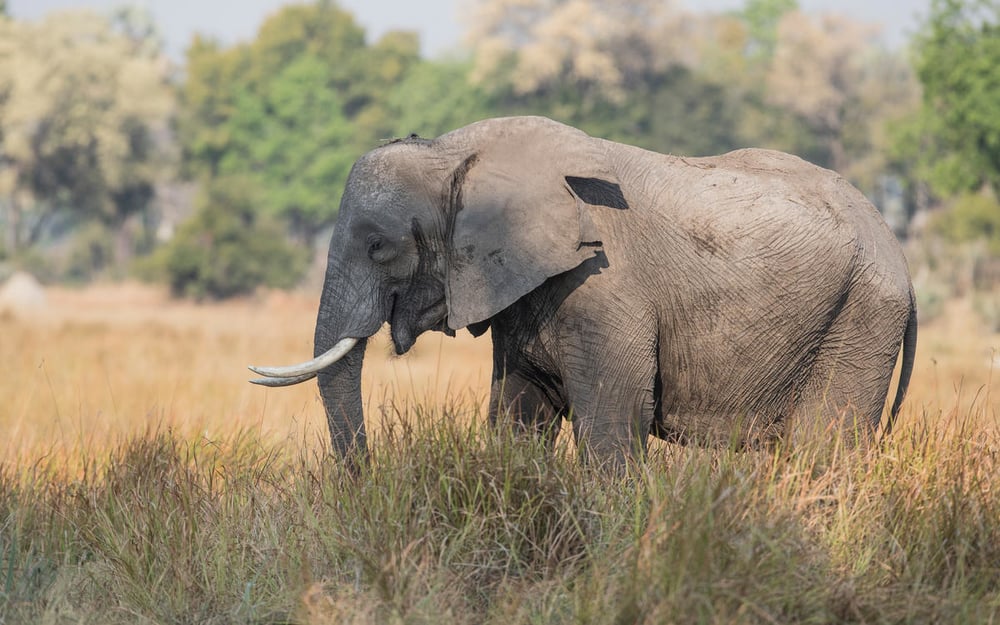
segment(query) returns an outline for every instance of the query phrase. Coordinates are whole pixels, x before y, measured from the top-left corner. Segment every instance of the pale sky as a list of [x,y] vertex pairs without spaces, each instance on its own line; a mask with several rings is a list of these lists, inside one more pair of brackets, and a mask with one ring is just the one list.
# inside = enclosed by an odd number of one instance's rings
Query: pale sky
[[[263,19],[289,1],[283,0],[137,0],[130,2],[150,9],[163,33],[170,56],[179,60],[195,32],[211,36],[225,43],[252,39]],[[376,39],[385,31],[397,29],[417,30],[420,34],[423,53],[433,58],[459,46],[462,28],[457,9],[463,0],[336,0],[338,5],[348,9],[365,29],[370,41]],[[834,12],[843,13],[860,20],[880,24],[887,44],[894,47],[902,45],[927,13],[930,0],[799,0],[799,5],[807,12]],[[102,12],[127,3],[122,0],[8,0],[9,11],[17,19],[36,19],[53,9],[72,7],[88,7]],[[692,9],[719,11],[734,9],[744,5],[744,0],[685,0],[684,4]]]

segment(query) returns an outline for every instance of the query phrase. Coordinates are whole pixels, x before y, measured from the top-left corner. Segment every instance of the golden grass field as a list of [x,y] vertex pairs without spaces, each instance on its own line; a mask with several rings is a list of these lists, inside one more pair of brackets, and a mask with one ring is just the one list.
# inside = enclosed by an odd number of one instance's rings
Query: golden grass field
[[[326,440],[325,416],[315,382],[282,389],[267,389],[246,383],[254,374],[246,369],[247,364],[285,364],[310,359],[318,297],[276,292],[236,302],[204,305],[170,299],[164,290],[133,284],[122,286],[96,286],[81,290],[54,288],[47,291],[47,308],[31,315],[0,314],[0,361],[5,365],[0,380],[0,431],[5,432],[0,448],[7,458],[27,459],[50,453],[75,455],[81,448],[95,451],[152,428],[170,428],[184,437],[204,431],[218,436],[241,428],[255,430],[265,439],[285,438],[310,446]],[[437,333],[425,335],[406,357],[394,356],[385,331],[370,343],[365,369],[366,414],[379,416],[381,407],[393,399],[398,407],[413,399],[437,401],[449,397],[467,404],[470,398],[485,405],[491,368],[489,338],[476,340],[466,333],[454,340]]]
[[[0,623],[504,623],[889,623],[996,622],[1000,616],[1000,399],[993,374],[1000,336],[986,331],[966,301],[952,301],[938,318],[922,325],[911,391],[893,437],[881,446],[858,449],[836,435],[755,454],[661,444],[629,475],[615,477],[580,465],[568,444],[552,453],[480,426],[490,370],[490,339],[427,334],[404,358],[392,356],[384,333],[370,344],[364,378],[374,459],[356,474],[323,453],[328,437],[315,383],[272,390],[249,385],[246,364],[286,364],[310,356],[316,296],[275,292],[213,306],[174,301],[158,288],[124,285],[49,290],[47,309],[27,315],[0,314],[0,454]],[[379,430],[403,419],[430,419],[424,427]]]
[[[133,284],[93,286],[85,289],[49,288],[46,309],[30,314],[0,313],[0,430],[3,434],[0,450],[6,458],[21,462],[52,454],[73,456],[80,450],[98,451],[146,430],[168,428],[185,437],[203,432],[218,436],[242,427],[256,431],[266,440],[286,439],[298,445],[317,446],[326,441],[325,417],[314,381],[285,389],[268,389],[248,384],[247,364],[286,364],[311,358],[313,328],[319,296],[273,291],[239,301],[205,305],[171,299],[163,289]],[[898,426],[903,429],[931,420],[976,417],[977,425],[994,431],[1000,414],[1000,335],[987,332],[966,301],[954,301],[940,318],[921,325],[915,371]],[[474,339],[464,331],[453,339],[435,332],[424,335],[407,356],[394,356],[385,330],[370,343],[364,370],[364,386],[370,430],[377,436],[377,418],[392,418],[413,401],[485,406],[491,369],[489,337]],[[380,408],[391,404],[398,410],[382,412]]]

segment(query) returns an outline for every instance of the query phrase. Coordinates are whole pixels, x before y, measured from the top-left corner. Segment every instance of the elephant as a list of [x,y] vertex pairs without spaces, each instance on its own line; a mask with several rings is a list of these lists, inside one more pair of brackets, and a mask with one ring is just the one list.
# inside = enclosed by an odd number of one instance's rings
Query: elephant
[[585,462],[622,466],[646,454],[649,435],[682,444],[755,446],[850,425],[870,439],[878,432],[896,360],[902,369],[884,430],[889,431],[906,393],[916,350],[917,314],[911,280],[902,248],[873,205],[841,176],[792,155],[764,149],[742,149],[718,156],[697,158],[666,155],[598,138],[544,117],[488,118],[428,140],[415,135],[386,143],[361,156],[349,174],[334,227],[316,325],[314,360],[286,367],[252,367],[258,384],[281,387],[317,377],[335,453],[353,463],[368,457],[361,393],[362,362],[367,340],[388,321],[395,352],[405,354],[419,335],[432,329],[452,336],[464,327],[477,337],[490,329],[494,355],[488,420],[552,444],[566,419]]

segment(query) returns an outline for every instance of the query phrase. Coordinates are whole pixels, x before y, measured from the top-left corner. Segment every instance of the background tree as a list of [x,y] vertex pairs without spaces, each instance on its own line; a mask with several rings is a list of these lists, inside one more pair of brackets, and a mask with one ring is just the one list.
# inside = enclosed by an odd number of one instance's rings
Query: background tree
[[648,74],[665,70],[679,63],[694,62],[690,55],[694,49],[686,27],[690,17],[675,1],[647,0],[626,0],[610,3],[593,0],[477,0],[468,5],[469,25],[466,39],[473,47],[475,62],[473,81],[500,80],[507,81],[516,93],[523,94],[540,91],[553,84],[573,82],[582,98],[593,96],[622,100],[631,86]]
[[972,292],[973,306],[995,327],[1000,327],[1000,116],[1000,4],[994,0],[932,0],[930,13],[914,40],[913,65],[924,92],[919,110],[903,123],[896,123],[893,155],[910,169],[917,184],[910,184],[911,194],[937,208],[927,219],[921,249],[924,264],[934,270],[927,293],[962,295]]
[[480,0],[472,6],[468,40],[473,46],[474,67],[471,79],[486,91],[493,114],[544,114],[601,136],[667,152],[703,154],[735,148],[737,120],[735,93],[698,68],[707,49],[696,44],[707,31],[706,22],[672,3],[637,0],[619,3],[605,3],[592,0]]
[[984,0],[933,0],[929,17],[916,38],[914,48],[914,67],[923,89],[923,105],[920,112],[900,134],[903,149],[919,155],[919,173],[938,193],[946,196],[958,193],[988,189],[996,195],[1000,188],[1000,2]]
[[396,122],[387,96],[419,59],[417,38],[410,33],[389,33],[371,47],[365,44],[364,33],[350,14],[326,1],[313,4],[288,6],[269,18],[251,43],[227,48],[196,38],[188,52],[188,74],[182,92],[186,111],[181,124],[187,174],[197,179],[238,176],[258,179],[260,196],[251,200],[254,208],[283,222],[296,239],[311,245],[313,236],[334,218],[349,169],[358,155],[391,136]]
[[778,41],[778,27],[782,19],[787,14],[799,9],[797,0],[747,0],[742,10],[737,12],[738,17],[743,21],[747,29],[746,47],[744,51],[747,56],[767,63],[772,58]]
[[490,104],[486,90],[470,82],[471,63],[446,59],[437,61],[422,60],[410,66],[404,77],[390,90],[385,94],[390,119],[394,120],[390,134],[395,137],[407,136],[413,132],[425,137],[435,137],[454,129],[488,117],[495,113]]
[[857,167],[872,150],[873,129],[911,101],[914,93],[912,77],[892,55],[879,46],[875,27],[836,15],[824,15],[814,18],[794,10],[783,17],[778,27],[777,40],[767,79],[767,96],[770,102],[796,116],[815,141],[815,148],[784,146],[836,170],[859,183],[871,167]]
[[[8,253],[16,254],[39,243],[44,235],[58,233],[57,222],[63,220],[65,229],[75,224],[96,222],[109,231],[122,232],[127,218],[149,210],[155,184],[169,173],[169,122],[176,106],[168,81],[169,65],[147,38],[123,31],[127,18],[114,22],[97,14],[77,11],[52,14],[40,22],[21,22],[0,17],[0,204]],[[118,255],[127,255],[129,244]]]
[[219,299],[252,293],[258,286],[289,288],[297,284],[309,259],[308,249],[290,244],[280,223],[272,217],[260,213],[255,206],[260,189],[255,180],[233,176],[214,178],[204,186],[197,200],[196,209],[192,217],[181,226],[175,236],[142,264],[141,270],[146,275],[166,282],[174,295],[203,299]]

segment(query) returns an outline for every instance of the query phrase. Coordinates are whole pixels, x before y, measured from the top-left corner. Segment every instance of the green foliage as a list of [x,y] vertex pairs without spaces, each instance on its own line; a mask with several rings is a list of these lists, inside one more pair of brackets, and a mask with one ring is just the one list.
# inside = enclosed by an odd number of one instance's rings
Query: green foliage
[[917,155],[922,174],[938,192],[946,195],[977,190],[985,184],[1000,192],[1000,5],[990,0],[934,0],[927,20],[914,45],[916,73],[923,86],[923,110],[911,122],[919,139]]
[[253,210],[281,220],[299,240],[308,241],[313,233],[333,220],[347,175],[356,157],[388,137],[395,122],[385,95],[405,77],[409,68],[418,61],[417,38],[407,33],[389,33],[373,46],[366,46],[363,33],[349,14],[328,2],[286,7],[264,22],[255,41],[228,49],[197,39],[188,52],[188,74],[182,91],[186,109],[181,126],[187,170],[191,176],[207,177],[246,176],[256,179],[262,192],[253,202]]
[[490,107],[485,91],[469,83],[468,77],[471,67],[467,62],[443,61],[422,61],[413,65],[399,83],[386,94],[386,104],[394,121],[391,132],[392,136],[403,137],[415,132],[424,137],[435,137],[470,123],[487,118],[497,112]]
[[576,126],[595,136],[625,142],[656,151],[695,156],[721,153],[738,147],[739,106],[732,92],[681,67],[674,66],[667,70],[647,77],[631,88],[632,97],[619,101],[595,92],[581,100],[578,84],[570,81],[559,81],[548,84],[545,89],[521,95],[510,89],[500,90],[490,95],[490,105],[493,112],[499,115],[545,114],[564,123]]
[[251,293],[257,286],[288,288],[296,284],[303,274],[309,256],[308,251],[289,242],[287,236],[274,220],[255,211],[253,200],[256,196],[254,184],[243,178],[222,178],[212,182],[204,193],[194,216],[180,227],[174,238],[146,261],[144,271],[147,276],[163,275],[175,295],[203,298],[222,298]]
[[740,115],[739,104],[734,94],[718,84],[704,79],[688,69],[676,66],[663,74],[649,80],[619,114],[609,115],[615,126],[611,134],[623,141],[663,152],[690,155],[709,155],[722,153],[741,146],[738,128]]
[[997,617],[996,594],[1000,588],[1000,496],[993,484],[998,467],[995,433],[968,434],[930,425],[887,440],[879,451],[846,451],[838,439],[796,449],[747,452],[669,446],[621,480],[583,467],[562,447],[553,454],[524,439],[455,423],[468,415],[425,413],[406,416],[423,426],[387,430],[370,465],[351,476],[332,458],[265,444],[247,432],[186,441],[169,432],[154,432],[125,441],[107,455],[0,466],[0,617],[5,622],[45,622],[58,618],[75,622],[359,622],[560,623],[989,622]]
[[335,205],[334,190],[343,185],[353,161],[352,151],[343,144],[350,140],[351,126],[341,112],[343,107],[336,92],[326,88],[328,77],[327,68],[314,57],[300,57],[281,69],[270,81],[270,86],[263,95],[242,91],[235,97],[233,117],[228,125],[233,135],[233,142],[219,161],[218,172],[220,176],[241,175],[257,172],[262,194],[257,201],[261,212],[276,217],[284,218],[308,231],[329,220],[331,207]]
[[743,8],[738,14],[747,27],[749,37],[747,54],[759,61],[769,60],[773,55],[778,38],[777,27],[781,18],[789,12],[798,9],[798,0],[747,0]]
[[61,272],[63,280],[75,283],[84,283],[111,266],[114,260],[114,250],[113,231],[99,223],[91,223],[75,231],[70,244],[70,249],[65,265],[65,269]]
[[963,195],[955,200],[934,218],[930,225],[931,232],[942,236],[951,244],[966,245],[981,241],[992,256],[1000,256],[1000,205],[994,197],[978,193]]

